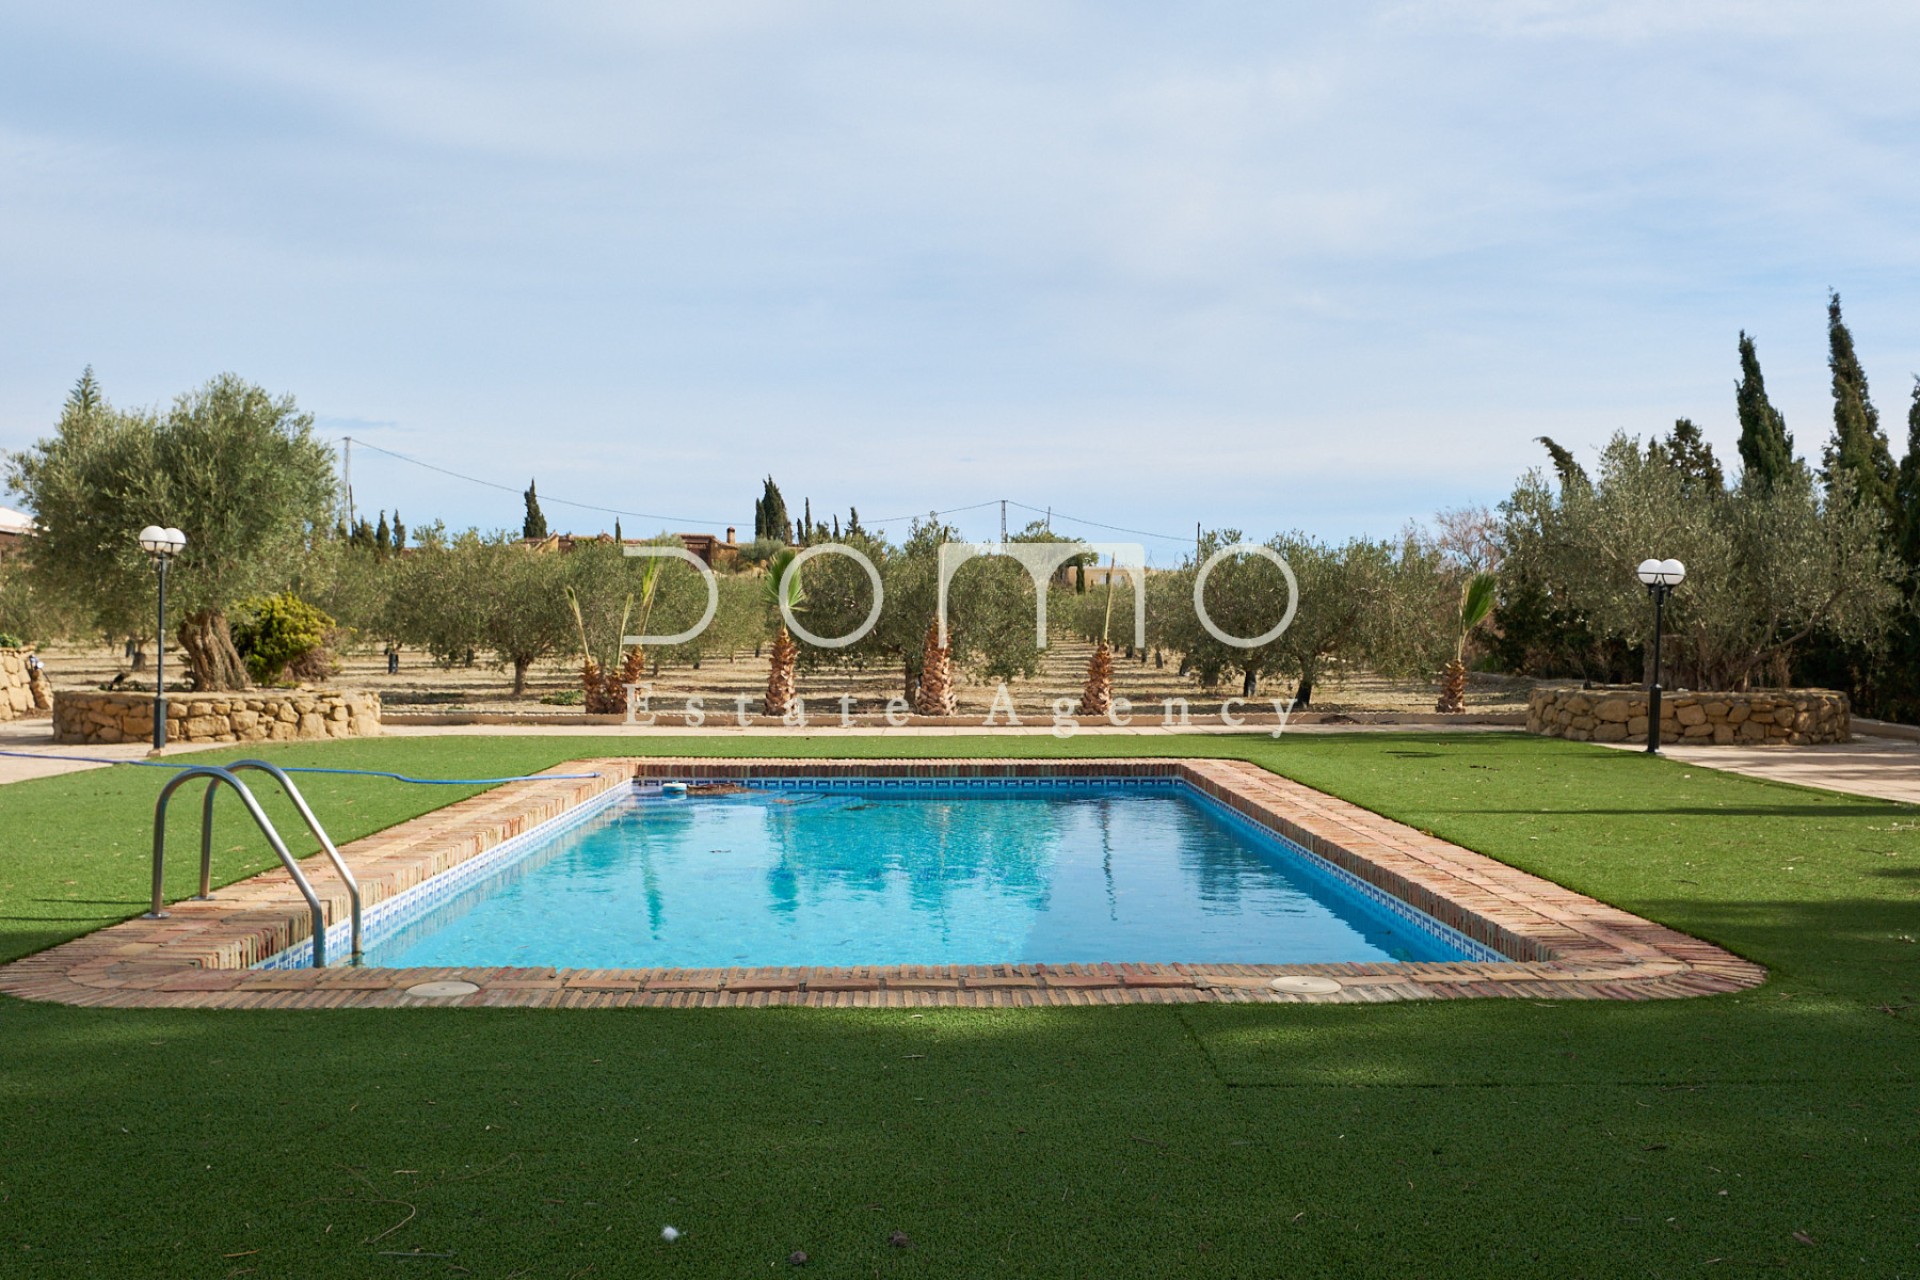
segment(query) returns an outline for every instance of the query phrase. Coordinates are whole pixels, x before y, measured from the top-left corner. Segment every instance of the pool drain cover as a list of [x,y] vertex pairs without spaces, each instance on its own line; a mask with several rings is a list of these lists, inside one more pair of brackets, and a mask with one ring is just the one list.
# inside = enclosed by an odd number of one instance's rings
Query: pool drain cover
[[1304,976],[1284,976],[1273,979],[1269,986],[1275,991],[1293,994],[1329,994],[1343,990],[1343,984],[1334,979],[1324,977]]
[[420,983],[405,989],[405,994],[415,997],[426,998],[442,998],[464,996],[476,993],[480,989],[477,985],[470,982],[458,980],[446,980]]

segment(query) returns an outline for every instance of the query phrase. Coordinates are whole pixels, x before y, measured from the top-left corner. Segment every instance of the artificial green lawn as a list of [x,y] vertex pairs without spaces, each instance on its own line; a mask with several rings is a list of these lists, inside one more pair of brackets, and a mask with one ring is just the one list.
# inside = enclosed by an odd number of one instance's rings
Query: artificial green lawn
[[[1920,825],[1920,809],[1763,783],[1625,753],[1508,735],[1297,735],[1286,738],[811,740],[414,739],[285,748],[274,759],[454,776],[530,770],[587,754],[1236,755],[1754,957],[1774,973],[1767,986],[1738,996],[1644,1005],[1506,1001],[1355,1007],[1197,1006],[1013,1011],[100,1011],[0,1001],[0,1275],[752,1275],[782,1268],[799,1248],[819,1275],[1648,1276],[1754,1274],[1920,1276]],[[164,773],[124,768],[0,787],[0,958],[29,953],[142,909],[151,800]],[[301,782],[337,839],[364,834],[466,793],[316,775]],[[230,817],[219,834],[219,881],[261,870],[271,856]],[[176,825],[175,892],[191,891],[192,805]]]

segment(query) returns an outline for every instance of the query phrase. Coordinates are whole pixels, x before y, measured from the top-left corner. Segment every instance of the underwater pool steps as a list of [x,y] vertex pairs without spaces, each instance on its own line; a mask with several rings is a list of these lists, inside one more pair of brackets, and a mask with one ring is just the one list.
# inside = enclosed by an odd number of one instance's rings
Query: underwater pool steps
[[362,953],[362,901],[359,883],[291,778],[282,768],[265,761],[250,758],[223,766],[197,765],[184,769],[163,788],[157,800],[154,823],[152,897],[147,919],[167,919],[163,898],[167,808],[174,792],[199,777],[209,780],[202,804],[201,858],[198,900],[211,900],[212,824],[215,800],[223,784],[232,788],[279,858],[308,905],[312,922],[312,968],[326,968],[326,919],[324,906],[278,831],[246,784],[236,775],[243,770],[262,771],[278,782],[348,889],[351,908],[351,963],[358,963]]

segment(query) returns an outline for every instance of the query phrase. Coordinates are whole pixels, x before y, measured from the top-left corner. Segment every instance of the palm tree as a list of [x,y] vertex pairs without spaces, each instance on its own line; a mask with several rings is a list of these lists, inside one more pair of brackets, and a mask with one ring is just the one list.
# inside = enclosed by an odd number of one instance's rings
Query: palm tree
[[1493,607],[1498,578],[1491,572],[1483,571],[1473,574],[1463,586],[1456,624],[1455,654],[1443,670],[1436,710],[1441,713],[1456,714],[1466,711],[1467,668],[1465,662],[1466,644],[1471,634],[1489,615]]
[[1089,661],[1088,671],[1079,707],[1080,713],[1086,715],[1106,715],[1110,709],[1113,677],[1113,656],[1109,640],[1113,602],[1113,576],[1118,557],[1110,565],[1106,586],[1106,604],[1102,635]]
[[788,574],[797,553],[791,549],[782,549],[771,558],[763,584],[763,601],[775,630],[771,647],[769,672],[765,698],[765,713],[770,716],[783,716],[787,714],[794,698],[798,647],[786,627],[781,607],[784,598],[787,612],[800,613],[805,599],[797,573]]
[[923,661],[919,684],[915,692],[914,709],[917,714],[932,716],[951,716],[956,714],[957,706],[952,677],[951,645],[940,644],[939,621],[930,621],[923,647]]
[[[625,641],[636,598],[631,592],[626,598],[611,662],[603,667],[592,652],[578,594],[569,584],[565,590],[580,636],[583,658],[582,676],[583,708],[587,714],[619,714],[627,710],[627,687],[642,682],[645,672],[645,659],[642,646],[625,647]],[[655,600],[662,560],[648,558],[642,571],[641,586],[641,633],[645,632]]]

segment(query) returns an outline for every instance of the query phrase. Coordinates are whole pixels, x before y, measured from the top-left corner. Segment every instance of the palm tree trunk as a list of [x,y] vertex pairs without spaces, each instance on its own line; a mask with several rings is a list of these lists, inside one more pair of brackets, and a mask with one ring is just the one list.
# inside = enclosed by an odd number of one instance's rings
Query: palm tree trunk
[[795,671],[799,646],[791,637],[785,626],[780,625],[771,644],[770,666],[765,698],[765,713],[770,716],[785,716],[790,709],[795,693]]
[[1467,668],[1461,659],[1457,658],[1448,662],[1443,670],[1439,697],[1436,704],[1436,712],[1448,714],[1458,714],[1466,711],[1466,693],[1468,681]]
[[930,623],[924,643],[924,653],[920,683],[914,699],[914,709],[917,714],[932,716],[953,716],[957,710],[957,703],[952,684],[951,645],[943,646],[939,643],[938,620]]
[[1084,715],[1105,715],[1110,711],[1113,677],[1113,653],[1110,645],[1103,639],[1096,646],[1089,660],[1087,675],[1078,711]]

